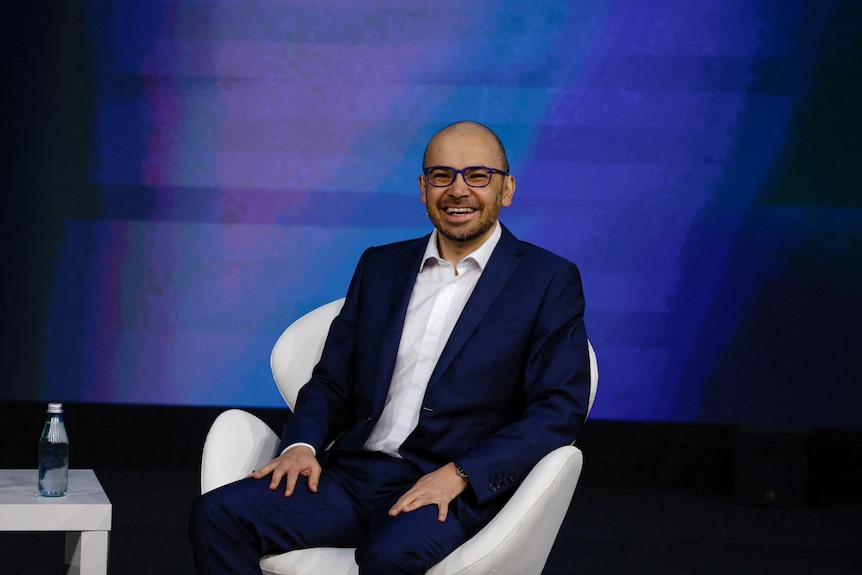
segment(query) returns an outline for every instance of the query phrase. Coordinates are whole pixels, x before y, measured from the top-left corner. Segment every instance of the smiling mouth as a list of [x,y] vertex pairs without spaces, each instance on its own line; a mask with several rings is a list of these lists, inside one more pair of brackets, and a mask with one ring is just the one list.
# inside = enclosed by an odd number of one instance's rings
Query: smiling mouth
[[443,209],[447,214],[454,215],[465,215],[470,214],[476,211],[476,209],[471,207],[447,207]]

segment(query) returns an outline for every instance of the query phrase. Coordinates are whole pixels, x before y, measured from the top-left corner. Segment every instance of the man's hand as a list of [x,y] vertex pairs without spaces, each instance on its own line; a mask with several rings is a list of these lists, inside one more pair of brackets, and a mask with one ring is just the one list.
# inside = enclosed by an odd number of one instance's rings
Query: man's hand
[[414,486],[403,495],[389,511],[389,515],[394,517],[403,512],[409,512],[424,506],[434,504],[438,505],[438,521],[444,522],[448,514],[448,505],[466,489],[467,483],[463,477],[457,473],[455,463],[450,463],[419,479]]
[[297,480],[300,475],[307,477],[309,490],[316,493],[322,469],[312,450],[308,446],[297,445],[289,449],[259,469],[254,471],[251,476],[258,480],[272,473],[272,478],[268,489],[273,490],[277,489],[282,479],[287,479],[284,494],[287,498],[293,493]]

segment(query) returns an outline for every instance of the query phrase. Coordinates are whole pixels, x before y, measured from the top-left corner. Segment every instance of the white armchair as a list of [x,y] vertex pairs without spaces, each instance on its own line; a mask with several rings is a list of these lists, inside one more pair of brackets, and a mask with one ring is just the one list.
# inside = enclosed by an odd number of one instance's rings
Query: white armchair
[[[583,462],[582,452],[572,444],[558,448],[541,459],[497,516],[477,534],[428,571],[428,575],[506,574],[515,575],[541,574],[578,482]],[[220,414],[211,427],[204,446],[201,471],[201,489],[203,493],[244,477],[273,458],[280,439],[265,423],[247,412],[234,409]],[[295,405],[298,391],[307,380],[320,357],[330,324],[340,310],[344,300],[340,299],[317,308],[297,320],[284,331],[274,346],[271,357],[272,373],[282,395],[291,410]],[[359,575],[353,549],[315,548],[262,557],[260,565],[265,575]],[[591,387],[589,403],[591,408],[597,390],[598,372],[596,357],[592,346],[588,343],[591,366]]]

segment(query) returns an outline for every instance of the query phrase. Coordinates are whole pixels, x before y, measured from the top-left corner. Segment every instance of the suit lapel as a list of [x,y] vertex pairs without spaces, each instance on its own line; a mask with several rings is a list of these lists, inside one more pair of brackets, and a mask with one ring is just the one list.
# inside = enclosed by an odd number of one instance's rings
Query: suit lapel
[[415,241],[413,246],[406,250],[403,259],[391,262],[394,275],[391,293],[378,296],[389,300],[385,303],[378,301],[378,309],[385,310],[386,316],[381,335],[375,383],[378,392],[374,394],[375,399],[374,412],[378,414],[382,411],[394,369],[407,309],[422,257],[430,235]]
[[492,305],[503,290],[520,263],[520,256],[523,251],[518,240],[503,226],[503,234],[477,284],[458,320],[442,352],[429,381],[430,388],[446,370],[466,342],[471,336]]

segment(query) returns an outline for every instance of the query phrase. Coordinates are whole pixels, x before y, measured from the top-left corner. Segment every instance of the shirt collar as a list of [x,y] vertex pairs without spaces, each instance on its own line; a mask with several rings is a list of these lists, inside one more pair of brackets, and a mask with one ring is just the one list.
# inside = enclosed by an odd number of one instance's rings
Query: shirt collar
[[[498,220],[490,237],[475,250],[460,261],[465,261],[471,258],[479,267],[483,271],[502,235],[501,225]],[[435,227],[428,241],[419,269],[420,273],[424,268],[428,259],[443,260],[439,253],[437,241],[438,233]]]

